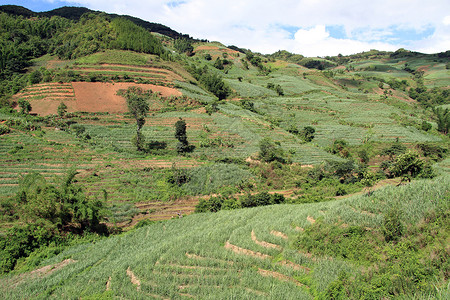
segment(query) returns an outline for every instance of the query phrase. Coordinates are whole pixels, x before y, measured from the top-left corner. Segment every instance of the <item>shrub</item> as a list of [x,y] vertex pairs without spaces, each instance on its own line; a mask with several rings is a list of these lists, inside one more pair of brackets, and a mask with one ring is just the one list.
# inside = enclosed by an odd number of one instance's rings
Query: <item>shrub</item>
[[282,157],[283,153],[282,149],[274,143],[271,139],[266,137],[261,140],[259,144],[260,151],[259,153],[259,157],[262,161],[267,162],[277,161],[281,162],[285,162],[285,159]]
[[300,135],[306,143],[307,142],[311,142],[314,138],[315,129],[314,128],[310,126],[306,126],[301,130]]
[[394,208],[392,208],[384,217],[384,223],[382,229],[383,234],[387,243],[392,241],[394,242],[398,241],[403,234],[404,229],[403,225],[401,221],[401,216],[400,211]]
[[0,135],[2,135],[6,134],[10,132],[10,128],[8,126],[1,124],[0,125]]

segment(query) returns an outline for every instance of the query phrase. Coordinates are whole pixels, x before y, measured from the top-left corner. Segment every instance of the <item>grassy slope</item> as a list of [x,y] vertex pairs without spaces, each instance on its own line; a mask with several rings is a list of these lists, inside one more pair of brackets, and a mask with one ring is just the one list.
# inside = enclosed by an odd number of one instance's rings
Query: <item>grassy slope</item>
[[[299,227],[306,228],[321,217],[328,225],[338,222],[366,227],[379,232],[383,222],[383,215],[395,206],[402,214],[402,222],[407,225],[418,223],[427,211],[435,209],[440,201],[448,206],[450,177],[446,176],[432,181],[419,181],[405,186],[385,188],[374,193],[371,197],[359,196],[325,203],[301,205],[282,205],[194,215],[148,226],[92,244],[85,244],[71,248],[43,263],[40,267],[59,263],[67,258],[76,261],[64,266],[53,265],[55,271],[38,271],[17,275],[11,274],[0,281],[0,296],[5,299],[34,298],[67,298],[86,298],[94,296],[117,297],[132,299],[143,299],[147,297],[181,299],[190,295],[201,299],[248,298],[310,299],[323,293],[342,271],[353,276],[362,271],[358,265],[336,257],[332,259],[299,252],[293,248],[293,243],[299,234]],[[234,251],[224,246],[229,243],[241,249]],[[251,255],[243,249],[264,254],[257,257]],[[448,234],[448,228],[440,228],[444,233]],[[440,290],[443,282],[435,282]],[[286,235],[276,235],[275,231]],[[137,281],[131,282],[133,275]]]

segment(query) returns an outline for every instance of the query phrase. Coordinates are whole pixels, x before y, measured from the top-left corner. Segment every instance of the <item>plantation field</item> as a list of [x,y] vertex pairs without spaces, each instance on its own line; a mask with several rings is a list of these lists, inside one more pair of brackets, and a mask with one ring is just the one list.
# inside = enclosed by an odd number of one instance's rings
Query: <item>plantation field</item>
[[[154,224],[94,243],[83,244],[70,248],[38,265],[34,271],[18,274],[11,274],[3,278],[0,284],[0,293],[3,298],[14,299],[22,298],[61,297],[69,294],[77,298],[98,297],[119,297],[139,299],[150,298],[163,298],[180,299],[191,297],[204,299],[237,298],[265,299],[269,298],[292,299],[311,299],[315,297],[324,297],[343,272],[351,277],[364,276],[367,265],[359,265],[337,255],[319,255],[296,249],[297,242],[314,223],[339,224],[343,228],[357,227],[375,233],[380,231],[385,214],[395,206],[401,214],[401,220],[406,224],[418,223],[427,212],[449,204],[449,176],[429,182],[421,181],[398,187],[388,187],[377,191],[371,196],[358,196],[342,200],[316,204],[294,205],[280,205],[214,213],[199,214]],[[445,298],[449,291],[442,282],[436,282],[436,288],[430,285],[409,295],[421,298],[437,294]],[[366,296],[378,296],[375,282],[369,282],[364,292]],[[372,267],[383,264],[381,257]],[[409,263],[415,263],[415,256]],[[429,249],[419,249],[425,253]],[[390,251],[399,251],[396,247]]]

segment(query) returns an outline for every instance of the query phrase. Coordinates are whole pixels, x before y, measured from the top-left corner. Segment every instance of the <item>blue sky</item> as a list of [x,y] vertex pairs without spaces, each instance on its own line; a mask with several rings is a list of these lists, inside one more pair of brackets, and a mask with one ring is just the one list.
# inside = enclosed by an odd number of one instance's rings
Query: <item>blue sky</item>
[[339,0],[239,0],[235,1],[211,0],[79,0],[68,1],[48,0],[0,0],[0,4],[10,4],[21,5],[34,11],[46,11],[63,6],[83,6],[95,10],[135,16],[148,21],[160,23],[197,38],[219,41],[227,45],[234,45],[263,53],[272,53],[279,50],[284,50],[309,56],[320,56],[356,53],[373,49],[392,51],[401,48],[428,53],[433,53],[450,50],[450,1],[446,0]]

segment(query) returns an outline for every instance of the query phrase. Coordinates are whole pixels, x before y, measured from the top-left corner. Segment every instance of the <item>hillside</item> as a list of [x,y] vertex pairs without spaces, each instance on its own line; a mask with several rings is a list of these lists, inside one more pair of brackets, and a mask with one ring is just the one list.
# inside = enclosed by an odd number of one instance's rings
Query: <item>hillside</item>
[[[429,182],[423,181],[400,187],[387,188],[376,192],[370,197],[362,196],[318,204],[300,205],[282,205],[195,215],[143,227],[124,234],[99,241],[94,244],[83,244],[73,247],[42,263],[33,271],[5,277],[0,285],[0,293],[4,299],[53,297],[62,298],[69,297],[87,299],[107,299],[119,297],[129,299],[160,298],[181,299],[187,298],[210,299],[244,298],[259,299],[275,298],[288,299],[329,299],[333,297],[368,298],[393,297],[406,291],[418,298],[436,297],[442,300],[449,296],[447,287],[435,279],[448,277],[448,246],[449,228],[448,217],[449,181],[447,177]],[[383,216],[395,209],[404,229],[403,236],[396,245],[383,242]],[[323,238],[324,246],[317,250],[312,244],[303,244],[312,233],[316,239]],[[333,237],[319,231],[326,226],[340,231],[341,236]],[[438,233],[430,234],[437,226],[443,229]],[[373,255],[380,255],[375,261]]]
[[191,39],[166,27],[127,16],[110,15],[81,8],[62,8],[39,14],[22,7],[2,6],[0,10],[0,267],[0,294],[5,298],[161,298],[319,298],[446,297],[448,293],[448,211],[449,195],[450,53],[424,54],[401,49],[394,52],[371,51],[347,56],[310,58],[284,51],[265,56],[239,47]]

